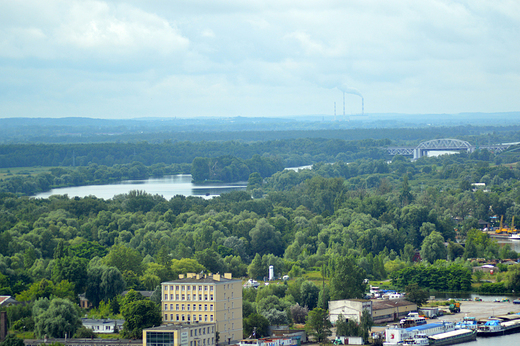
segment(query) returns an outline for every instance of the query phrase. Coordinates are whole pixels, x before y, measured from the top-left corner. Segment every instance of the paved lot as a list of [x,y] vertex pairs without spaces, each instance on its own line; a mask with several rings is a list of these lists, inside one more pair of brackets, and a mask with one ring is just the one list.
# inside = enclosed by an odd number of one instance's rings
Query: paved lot
[[520,312],[520,304],[514,304],[511,302],[503,302],[499,303],[487,301],[478,302],[470,301],[462,301],[461,304],[461,313],[458,313],[451,315],[442,316],[440,319],[447,321],[451,321],[455,322],[460,321],[467,313],[467,316],[476,317],[477,319],[486,318],[491,316],[495,316],[504,315],[510,313],[516,313]]

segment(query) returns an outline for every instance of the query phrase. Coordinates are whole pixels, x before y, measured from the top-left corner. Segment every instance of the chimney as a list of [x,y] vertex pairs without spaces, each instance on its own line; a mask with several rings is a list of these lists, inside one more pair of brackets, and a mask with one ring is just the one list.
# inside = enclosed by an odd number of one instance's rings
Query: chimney
[[343,90],[343,115],[345,118],[346,113],[345,115],[345,93]]

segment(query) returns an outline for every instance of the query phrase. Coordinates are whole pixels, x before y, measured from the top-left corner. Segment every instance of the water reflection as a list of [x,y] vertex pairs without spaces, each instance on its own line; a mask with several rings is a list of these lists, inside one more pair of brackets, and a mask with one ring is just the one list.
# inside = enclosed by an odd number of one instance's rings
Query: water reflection
[[42,198],[47,198],[52,195],[63,195],[67,194],[70,197],[85,197],[91,195],[95,196],[99,198],[108,199],[120,194],[125,194],[133,190],[141,190],[154,195],[156,194],[161,195],[168,200],[176,195],[195,196],[206,198],[212,198],[226,192],[237,190],[245,190],[248,184],[244,182],[233,184],[219,184],[215,183],[209,184],[193,184],[191,181],[191,175],[187,174],[177,175],[167,176],[160,178],[152,178],[144,180],[130,180],[112,184],[69,187],[53,189],[47,192],[40,193],[33,197]]

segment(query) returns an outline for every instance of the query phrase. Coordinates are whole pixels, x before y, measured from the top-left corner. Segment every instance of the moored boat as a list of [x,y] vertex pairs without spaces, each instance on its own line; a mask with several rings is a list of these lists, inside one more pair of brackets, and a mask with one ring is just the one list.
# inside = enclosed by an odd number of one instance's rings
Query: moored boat
[[406,339],[403,341],[402,346],[429,346],[430,344],[429,340],[427,335],[423,334],[417,334],[412,338]]
[[500,335],[504,334],[504,327],[501,325],[500,320],[496,319],[490,319],[482,325],[479,325],[477,329],[477,336],[493,336]]
[[463,319],[463,321],[456,323],[455,328],[456,329],[465,329],[476,330],[478,325],[477,323],[477,319],[475,317],[471,317],[465,316]]
[[464,329],[459,329],[457,330],[451,331],[444,333],[433,335],[428,337],[430,342],[429,345],[440,346],[451,345],[459,343],[467,342],[476,340],[477,332],[476,330]]

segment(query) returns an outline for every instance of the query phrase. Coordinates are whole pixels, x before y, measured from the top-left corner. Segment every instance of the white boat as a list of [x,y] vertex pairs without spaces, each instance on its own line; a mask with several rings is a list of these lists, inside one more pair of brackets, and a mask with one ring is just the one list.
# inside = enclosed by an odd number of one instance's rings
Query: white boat
[[402,346],[429,346],[429,340],[426,334],[417,334],[412,338],[411,338],[403,340]]
[[518,234],[512,234],[509,238],[509,239],[514,240],[520,240],[520,233],[516,233]]

